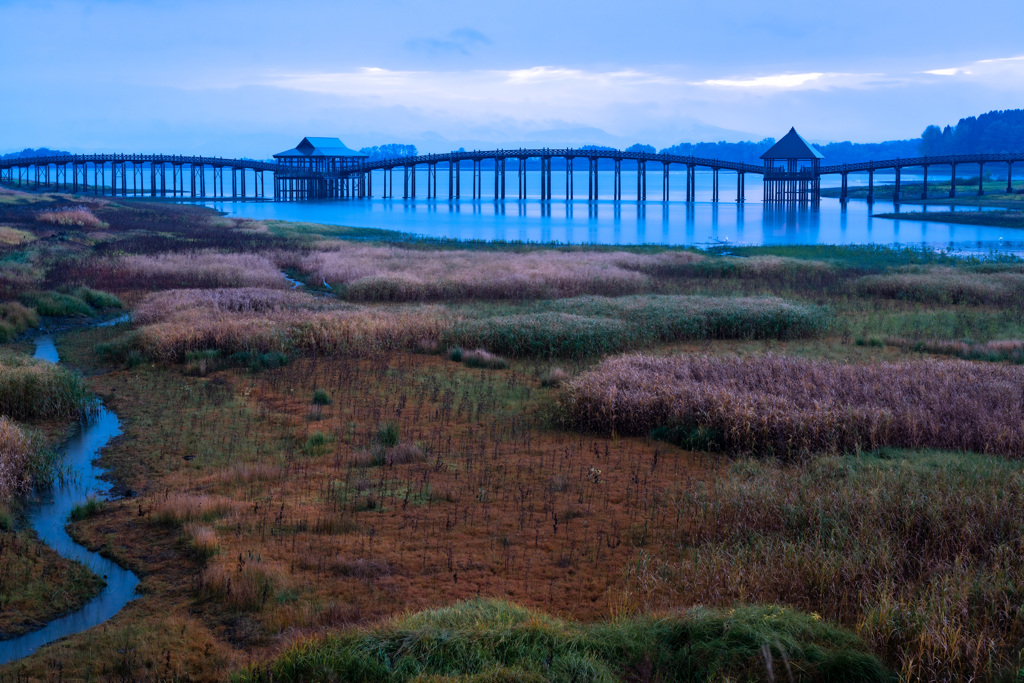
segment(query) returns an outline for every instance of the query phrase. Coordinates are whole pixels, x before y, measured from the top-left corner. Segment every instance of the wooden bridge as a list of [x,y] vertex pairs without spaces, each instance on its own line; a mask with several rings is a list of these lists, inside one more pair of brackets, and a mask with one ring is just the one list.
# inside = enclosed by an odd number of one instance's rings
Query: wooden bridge
[[[527,199],[527,173],[540,172],[540,200],[576,199],[575,179],[585,170],[586,189],[579,190],[579,198],[595,202],[599,196],[599,169],[612,171],[612,200],[647,201],[648,165],[652,173],[661,175],[660,201],[669,201],[671,167],[685,168],[685,196],[688,203],[696,200],[696,171],[703,168],[712,172],[712,202],[719,202],[723,183],[720,174],[735,176],[735,201],[744,202],[746,174],[759,174],[767,184],[782,172],[767,166],[687,156],[606,150],[542,149],[463,151],[370,161],[360,160],[340,169],[314,170],[276,162],[196,156],[160,155],[68,155],[0,160],[0,182],[37,189],[46,188],[108,196],[212,200],[267,199],[282,201],[373,197],[374,176],[379,177],[381,197],[393,198],[398,189],[402,198],[463,198],[482,199],[485,175],[493,185],[493,200]],[[957,196],[956,168],[977,166],[979,182],[976,193],[984,193],[981,181],[986,166],[1007,165],[1007,192],[1011,191],[1013,163],[1024,161],[1024,153],[909,158],[817,167],[796,172],[810,182],[827,175],[841,175],[841,200],[848,199],[848,176],[855,173],[867,173],[868,202],[874,199],[874,172],[882,170],[895,172],[894,198],[900,201],[903,169],[922,168],[925,177],[921,197],[926,197],[928,169],[949,167],[952,178],[949,197]],[[623,162],[636,170],[636,193],[623,189],[622,174]],[[565,174],[564,189],[553,185],[553,163],[556,159],[574,172]],[[418,194],[416,170],[426,170],[426,187]],[[267,194],[266,174],[270,174],[272,193]],[[438,176],[446,177],[439,193]],[[225,185],[225,170],[230,178],[228,189]],[[463,174],[470,186],[464,191]]]

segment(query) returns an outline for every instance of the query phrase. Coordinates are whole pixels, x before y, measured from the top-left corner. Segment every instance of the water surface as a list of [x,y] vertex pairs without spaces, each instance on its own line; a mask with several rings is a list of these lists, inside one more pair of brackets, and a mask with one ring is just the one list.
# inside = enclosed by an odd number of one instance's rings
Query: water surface
[[[100,478],[104,472],[94,462],[102,448],[121,432],[119,419],[100,402],[96,413],[83,423],[77,433],[63,447],[63,466],[70,474],[50,491],[38,492],[40,501],[30,505],[28,519],[39,538],[63,557],[80,562],[105,580],[106,584],[99,594],[79,609],[52,621],[39,630],[0,643],[0,665],[25,657],[45,644],[103,623],[118,612],[135,597],[139,580],[132,572],[76,543],[66,532],[65,527],[74,506],[87,502],[89,498],[110,499],[110,486]],[[52,336],[44,335],[37,338],[35,357],[55,363],[60,361]]]
[[[483,199],[466,198],[469,182],[464,179],[462,200],[447,200],[447,178],[437,180],[441,199],[425,199],[426,178],[418,183],[420,198],[402,200],[400,184],[395,187],[399,197],[302,202],[207,202],[211,207],[237,217],[287,220],[393,230],[436,238],[575,243],[692,245],[699,246],[730,244],[753,245],[860,244],[915,246],[971,252],[997,250],[1024,251],[1024,232],[1006,228],[903,219],[872,218],[872,214],[902,211],[949,211],[952,207],[851,201],[844,207],[837,199],[823,198],[818,209],[773,207],[760,203],[761,183],[755,175],[747,178],[746,203],[735,203],[735,175],[721,174],[719,202],[711,202],[711,173],[697,173],[696,202],[685,203],[685,175],[672,173],[669,202],[661,202],[661,173],[648,173],[647,202],[636,203],[635,172],[623,172],[623,201],[611,200],[612,175],[602,171],[599,185],[601,200],[586,202],[586,173],[576,173],[576,197],[583,191],[584,200],[564,200],[564,172],[553,174],[554,200],[543,202],[537,199],[494,201],[492,181],[484,174]],[[530,197],[539,196],[536,173],[530,174]],[[904,184],[914,181],[913,174],[904,174]],[[959,207],[952,210],[979,211],[976,207]],[[379,196],[381,189],[378,177],[373,188]],[[851,185],[859,185],[859,179],[851,175]],[[884,181],[884,174],[876,174],[876,181]]]

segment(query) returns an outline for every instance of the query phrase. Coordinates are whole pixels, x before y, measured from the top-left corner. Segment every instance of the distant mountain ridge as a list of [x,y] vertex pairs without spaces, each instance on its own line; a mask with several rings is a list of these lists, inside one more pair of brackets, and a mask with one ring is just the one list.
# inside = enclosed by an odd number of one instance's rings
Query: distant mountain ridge
[[[943,129],[933,125],[928,126],[920,138],[870,143],[835,142],[816,146],[824,156],[826,164],[858,163],[863,161],[956,154],[1004,153],[1024,151],[1024,110],[992,111],[977,117],[962,118],[955,126],[947,126]],[[746,142],[682,143],[659,151],[665,153],[761,164],[760,155],[775,143],[775,138],[767,138],[758,142]]]
[[[828,165],[888,159],[956,154],[1024,152],[1024,109],[990,111],[982,115],[963,118],[954,126],[929,125],[919,138],[872,143],[834,142],[816,146],[823,154]],[[760,156],[775,143],[774,137],[757,141],[684,142],[658,150],[663,153],[740,162],[758,165],[762,163]],[[369,160],[408,157],[418,155],[416,144],[392,143],[371,147],[364,147],[360,151],[369,155]],[[0,160],[40,156],[69,156],[69,152],[41,147],[0,155]],[[653,146],[639,143],[624,148],[628,151],[656,152]],[[605,145],[590,144],[574,146],[580,150],[611,150],[617,148]],[[555,147],[561,148],[572,145],[551,143]],[[593,131],[573,131],[580,135],[589,134]],[[480,148],[503,148],[500,144]]]

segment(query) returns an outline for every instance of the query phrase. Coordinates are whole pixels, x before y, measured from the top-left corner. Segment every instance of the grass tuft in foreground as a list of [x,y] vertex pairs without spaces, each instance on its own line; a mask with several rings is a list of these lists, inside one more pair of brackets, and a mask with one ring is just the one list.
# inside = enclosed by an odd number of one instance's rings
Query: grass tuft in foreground
[[587,625],[556,618],[501,601],[477,599],[396,618],[377,628],[336,633],[297,644],[266,666],[251,669],[240,676],[239,681],[305,681],[396,682],[435,680],[456,681],[598,681],[663,680],[682,681],[786,679],[787,673],[799,681],[884,681],[892,678],[880,661],[868,653],[856,635],[808,615],[778,607],[746,607],[726,612],[696,608],[677,616],[639,618]]

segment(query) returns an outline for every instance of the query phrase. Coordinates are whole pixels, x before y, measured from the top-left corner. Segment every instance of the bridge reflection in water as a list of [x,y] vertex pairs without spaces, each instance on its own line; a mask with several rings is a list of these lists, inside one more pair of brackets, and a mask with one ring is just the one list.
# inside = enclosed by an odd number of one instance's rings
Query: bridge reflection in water
[[[684,156],[608,150],[551,149],[464,151],[359,162],[338,170],[305,170],[270,161],[170,155],[68,155],[0,160],[0,182],[35,189],[49,189],[109,196],[212,200],[259,199],[287,201],[317,198],[373,198],[375,181],[383,198],[472,199],[483,199],[485,181],[492,200],[539,198],[543,201],[586,199],[593,202],[610,194],[600,186],[601,175],[608,174],[612,184],[610,198],[616,201],[670,201],[670,180],[684,170],[685,202],[696,201],[696,174],[699,170],[712,175],[711,202],[718,202],[727,192],[726,186],[734,183],[735,191],[729,199],[744,203],[747,174],[772,177],[773,168],[729,161]],[[866,174],[868,202],[874,200],[875,172],[884,171],[895,174],[894,200],[926,198],[929,169],[948,170],[951,180],[948,197],[958,196],[957,171],[977,169],[977,186],[966,191],[982,195],[985,168],[1005,167],[1008,192],[1012,191],[1013,164],[1024,161],[1024,153],[909,158],[817,167],[814,171],[799,171],[815,182],[826,176],[839,176],[842,201],[847,200],[849,179],[852,174]],[[924,173],[919,196],[909,197],[902,190],[903,172]],[[623,184],[624,169],[636,175],[635,192]],[[648,195],[648,173],[661,180],[660,193],[655,189]],[[564,189],[552,182],[558,170],[564,174]],[[329,197],[311,192],[313,187],[330,187]],[[529,174],[539,174],[539,183],[527,181]],[[765,193],[765,202],[775,201],[774,193]],[[266,175],[271,175],[271,193],[267,191]],[[577,178],[587,187],[575,188]],[[418,176],[426,179],[417,189]],[[538,188],[528,197],[528,187]]]

